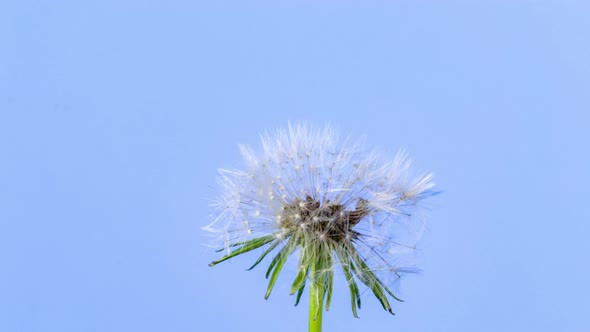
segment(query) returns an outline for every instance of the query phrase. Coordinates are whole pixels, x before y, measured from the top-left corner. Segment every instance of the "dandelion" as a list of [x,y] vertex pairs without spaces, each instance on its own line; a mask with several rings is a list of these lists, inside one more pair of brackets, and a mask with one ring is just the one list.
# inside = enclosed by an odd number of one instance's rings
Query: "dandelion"
[[407,274],[414,272],[414,249],[423,225],[413,215],[422,200],[434,194],[431,174],[415,175],[405,153],[401,152],[391,161],[386,161],[373,149],[369,149],[363,140],[338,139],[330,125],[320,130],[300,124],[261,137],[262,149],[257,152],[246,146],[239,146],[246,165],[244,170],[219,169],[221,193],[213,205],[215,209],[211,222],[204,229],[223,237],[224,246],[218,252],[225,252],[224,256],[209,265],[213,266],[234,257],[260,248],[261,253],[249,270],[261,263],[267,256],[272,255],[265,276],[269,280],[265,298],[268,299],[280,273],[291,256],[297,256],[297,267],[290,291],[298,305],[307,283],[310,296],[309,331],[321,331],[322,311],[330,308],[336,270],[342,273],[348,285],[352,313],[356,317],[361,304],[361,290],[359,285],[364,285],[374,294],[385,310],[393,314],[389,299],[400,301],[390,286]]

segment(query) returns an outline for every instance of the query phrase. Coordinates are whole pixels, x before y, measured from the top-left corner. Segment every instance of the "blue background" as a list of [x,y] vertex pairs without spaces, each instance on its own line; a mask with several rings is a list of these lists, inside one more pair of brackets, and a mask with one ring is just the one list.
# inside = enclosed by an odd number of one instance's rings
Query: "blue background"
[[217,167],[240,167],[238,143],[256,144],[259,131],[285,126],[290,119],[321,125],[329,121],[346,133],[368,135],[368,141],[391,153],[406,147],[419,168],[433,171],[442,194],[432,201],[428,230],[422,242],[424,274],[406,279],[400,287],[405,303],[395,303],[396,317],[389,316],[367,292],[359,320],[352,317],[346,288],[341,283],[324,321],[325,331],[589,331],[589,211],[590,3],[582,1],[308,1],[274,2],[120,1],[2,1],[0,14],[0,331],[304,331],[307,326],[307,299],[295,308],[288,292],[291,276],[284,272],[271,298],[265,302],[264,269],[244,272],[255,256],[243,257],[210,269],[206,264],[217,256],[206,246],[201,226],[206,225]]

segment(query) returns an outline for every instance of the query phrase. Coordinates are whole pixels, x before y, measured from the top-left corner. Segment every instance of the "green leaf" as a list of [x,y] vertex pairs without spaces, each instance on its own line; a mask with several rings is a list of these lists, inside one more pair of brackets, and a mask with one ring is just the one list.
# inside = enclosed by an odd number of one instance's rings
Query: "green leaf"
[[269,265],[269,266],[265,275],[265,278],[269,279],[270,274],[275,266],[279,260],[283,251],[286,249],[286,244],[273,259]]
[[326,291],[326,301],[325,308],[328,312],[331,302],[333,290],[334,272],[333,268],[331,268],[325,273],[324,282],[325,286],[324,288]]
[[[247,241],[242,241],[231,243],[228,247],[230,248],[246,244],[252,241],[252,240],[245,240]],[[227,249],[228,248],[224,248],[226,247],[215,250],[215,252],[221,252]],[[252,239],[254,240],[256,239]]]
[[309,272],[310,264],[310,260],[308,257],[309,250],[304,247],[302,247],[299,253],[299,260],[297,274],[291,286],[291,295],[295,294],[295,291],[299,290],[302,284],[304,284],[306,279]]
[[357,311],[357,307],[360,308],[361,304],[359,290],[350,268],[351,263],[349,258],[347,254],[337,249],[336,252],[338,256],[341,263],[342,268],[348,283],[350,291],[351,299],[351,305],[354,317],[358,318]]
[[[293,290],[296,284],[297,292],[295,306],[297,306],[303,293],[305,286],[310,267],[310,264],[305,264],[306,260],[307,260],[305,247],[301,249],[299,260],[299,270],[297,275],[293,283],[291,290],[291,296],[294,292]],[[302,267],[305,266],[305,268]]]
[[281,242],[280,240],[277,240],[271,244],[263,253],[251,267],[247,269],[248,271],[251,270],[261,262],[265,257],[267,255],[277,247]]
[[297,306],[303,293],[305,286],[305,279],[301,286],[297,292],[295,306]]
[[308,271],[308,268],[300,267],[300,268],[293,283],[291,287],[290,294],[291,295],[292,295],[300,288],[303,283],[305,283]]
[[[363,264],[365,267],[366,265],[357,253],[355,249],[350,250],[350,255],[354,261],[354,264],[351,262],[351,268],[359,279],[362,282],[368,287],[369,287],[380,302],[385,310],[386,310],[392,314],[394,314],[387,298],[384,292],[380,282],[378,278],[374,275],[370,269],[362,269]],[[356,266],[353,264],[359,265],[355,267]]]
[[[293,245],[294,241],[294,237],[291,237],[285,246],[282,248],[273,261],[275,264],[273,265],[274,269],[271,277],[270,278],[266,294],[264,299],[268,299],[280,272],[281,271],[289,256],[294,250],[296,246]],[[268,278],[268,273],[270,270],[266,273]]]
[[250,251],[258,248],[274,240],[278,237],[274,234],[269,235],[242,242],[241,244],[242,246],[234,251],[225,256],[220,259],[209,264],[209,266],[213,266],[231,258]]
[[400,299],[376,276],[368,266],[365,261],[365,260],[360,257],[360,255],[356,249],[357,248],[351,247],[351,251],[352,251],[351,255],[352,257],[355,261],[358,266],[375,281],[380,284],[387,293],[396,300],[400,302],[404,302],[404,300]]

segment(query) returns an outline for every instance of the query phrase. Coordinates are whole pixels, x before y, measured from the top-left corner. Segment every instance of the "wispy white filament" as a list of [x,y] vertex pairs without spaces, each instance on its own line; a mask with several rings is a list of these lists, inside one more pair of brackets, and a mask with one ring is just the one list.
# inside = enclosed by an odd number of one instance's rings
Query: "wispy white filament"
[[[307,125],[297,124],[271,134],[261,135],[261,150],[254,150],[247,146],[239,146],[246,165],[242,170],[219,169],[218,181],[222,191],[213,204],[214,210],[210,224],[204,228],[224,238],[224,246],[228,254],[233,248],[231,244],[274,233],[278,238],[287,234],[294,234],[293,225],[297,225],[310,241],[331,241],[327,233],[305,231],[310,224],[321,222],[328,223],[343,221],[343,214],[358,210],[363,210],[362,219],[352,227],[354,233],[343,232],[343,237],[353,237],[352,241],[370,268],[386,280],[394,280],[413,270],[415,246],[423,229],[422,221],[412,216],[420,202],[434,193],[431,173],[418,175],[413,172],[407,155],[402,151],[388,161],[373,149],[368,147],[363,140],[339,139],[332,128],[315,129]],[[318,202],[320,207],[339,206],[341,216],[321,214],[303,216],[298,211],[306,211],[309,202]]]

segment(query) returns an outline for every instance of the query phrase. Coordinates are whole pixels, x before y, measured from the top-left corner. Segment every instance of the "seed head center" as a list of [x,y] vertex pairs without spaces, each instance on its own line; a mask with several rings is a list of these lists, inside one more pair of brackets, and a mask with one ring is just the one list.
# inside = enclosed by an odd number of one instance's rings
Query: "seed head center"
[[283,222],[281,226],[290,231],[297,232],[306,232],[306,234],[313,234],[320,240],[324,240],[329,239],[336,242],[352,240],[356,238],[358,234],[353,229],[363,218],[369,214],[369,208],[366,200],[361,198],[357,202],[355,209],[352,210],[343,205],[336,203],[325,202],[322,204],[319,200],[307,195],[304,200],[299,199],[283,208]]

